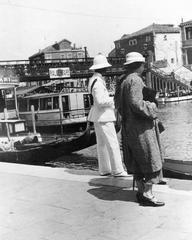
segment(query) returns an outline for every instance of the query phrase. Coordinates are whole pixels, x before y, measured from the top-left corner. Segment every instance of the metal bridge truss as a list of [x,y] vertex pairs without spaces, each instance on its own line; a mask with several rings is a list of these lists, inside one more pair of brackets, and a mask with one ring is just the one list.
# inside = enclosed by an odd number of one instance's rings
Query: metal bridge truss
[[[43,81],[50,80],[49,71],[50,68],[63,68],[68,67],[70,70],[70,78],[77,79],[84,78],[88,78],[92,76],[93,72],[89,70],[90,67],[93,63],[93,58],[78,58],[74,59],[62,59],[40,60],[32,60],[0,61],[0,75],[1,79],[7,81],[11,81],[16,79],[20,82]],[[190,88],[189,84],[182,79],[178,81],[173,74],[166,74],[158,68],[154,67],[145,70],[150,73],[150,78],[148,82],[151,87],[156,90],[162,92],[169,91],[173,91],[179,88],[185,90]],[[126,59],[113,57],[107,59],[112,66],[106,73],[108,85],[112,84],[114,86],[117,77],[124,72],[123,65]]]

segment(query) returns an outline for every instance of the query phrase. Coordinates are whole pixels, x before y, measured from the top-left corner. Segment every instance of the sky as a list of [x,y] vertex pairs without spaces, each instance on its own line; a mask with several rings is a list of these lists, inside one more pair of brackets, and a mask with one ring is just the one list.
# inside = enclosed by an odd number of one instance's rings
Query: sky
[[184,0],[180,1],[176,0],[96,0],[7,0],[0,0],[0,60],[25,60],[38,51],[63,39],[67,39],[73,43],[78,47],[87,47],[90,56],[93,56],[100,52],[106,55],[114,48],[114,41],[121,38],[122,35],[132,33],[154,23],[163,24],[173,24],[177,26],[181,23],[181,19],[187,21],[192,19],[192,0]]

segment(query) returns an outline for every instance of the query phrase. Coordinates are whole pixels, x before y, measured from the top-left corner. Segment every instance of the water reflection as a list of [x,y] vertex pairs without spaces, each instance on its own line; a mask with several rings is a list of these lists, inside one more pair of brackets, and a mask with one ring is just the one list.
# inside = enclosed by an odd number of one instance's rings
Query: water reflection
[[164,105],[159,106],[159,118],[163,123],[166,129],[162,134],[162,140],[165,150],[165,157],[168,158],[182,160],[192,160],[192,101],[185,101],[187,102],[182,102],[172,103]]

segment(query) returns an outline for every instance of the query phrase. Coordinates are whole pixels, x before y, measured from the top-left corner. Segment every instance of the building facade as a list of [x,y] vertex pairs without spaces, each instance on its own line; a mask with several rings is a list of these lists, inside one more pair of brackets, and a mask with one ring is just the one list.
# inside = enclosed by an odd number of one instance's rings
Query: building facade
[[54,43],[54,44],[47,47],[41,50],[39,50],[39,52],[29,57],[29,60],[32,61],[36,61],[41,60],[39,61],[53,62],[53,60],[78,58],[84,58],[88,56],[87,52],[86,47],[84,49],[80,47],[78,49],[75,45],[74,43],[73,47],[71,43],[69,40],[65,39],[64,39],[59,42]]
[[182,21],[180,25],[181,30],[182,48],[182,52],[183,64],[184,66],[188,66],[188,65],[192,66],[192,20],[185,22]]
[[163,66],[163,67],[167,66],[172,69],[176,68],[178,66],[182,65],[181,40],[180,33],[180,29],[171,24],[154,24],[131,34],[126,34],[121,37],[121,39],[115,41],[115,52],[117,57],[123,57],[129,52],[135,51],[139,52],[148,58],[149,62],[152,62],[158,66]]

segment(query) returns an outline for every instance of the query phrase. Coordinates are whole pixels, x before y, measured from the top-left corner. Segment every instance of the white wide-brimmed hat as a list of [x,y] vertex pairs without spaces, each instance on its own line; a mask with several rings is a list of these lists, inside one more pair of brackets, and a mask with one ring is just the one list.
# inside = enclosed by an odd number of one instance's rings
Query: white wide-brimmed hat
[[126,57],[126,62],[123,64],[126,65],[136,62],[143,62],[144,64],[145,60],[145,59],[140,53],[136,52],[131,52],[127,54]]
[[102,54],[100,53],[94,57],[93,64],[89,69],[92,70],[101,69],[109,67],[110,67],[112,66],[108,63],[107,58]]

